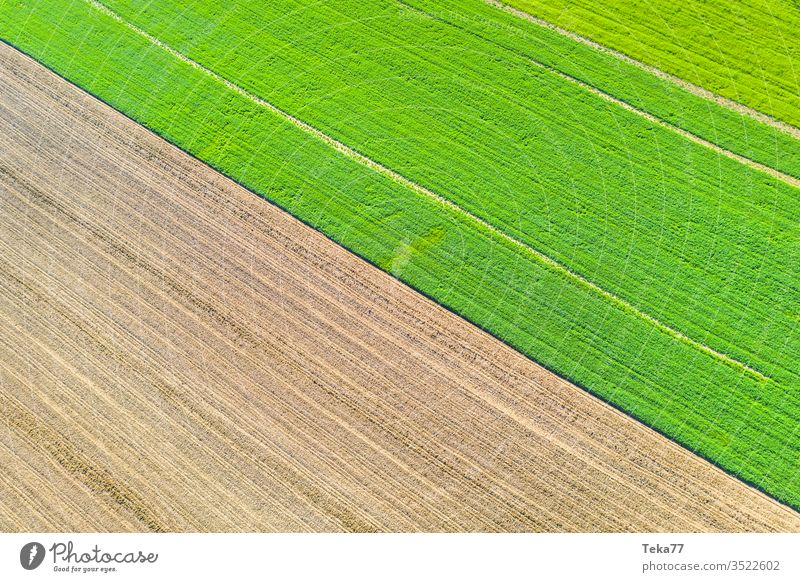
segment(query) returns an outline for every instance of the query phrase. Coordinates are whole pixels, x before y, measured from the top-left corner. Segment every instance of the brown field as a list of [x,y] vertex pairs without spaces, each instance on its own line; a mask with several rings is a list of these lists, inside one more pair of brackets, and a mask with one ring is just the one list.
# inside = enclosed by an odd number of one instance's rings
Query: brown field
[[0,454],[0,530],[338,531],[343,530],[617,531],[800,530],[800,516],[557,377],[131,122],[4,45],[0,45]]

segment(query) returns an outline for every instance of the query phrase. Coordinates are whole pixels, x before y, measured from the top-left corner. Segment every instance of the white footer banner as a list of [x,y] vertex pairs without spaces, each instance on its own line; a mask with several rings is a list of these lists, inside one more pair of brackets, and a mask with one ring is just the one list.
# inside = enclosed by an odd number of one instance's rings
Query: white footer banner
[[76,580],[141,581],[210,579],[237,580],[338,580],[374,582],[382,580],[546,580],[654,580],[744,580],[800,581],[800,534],[333,534],[30,534],[0,534],[0,581]]

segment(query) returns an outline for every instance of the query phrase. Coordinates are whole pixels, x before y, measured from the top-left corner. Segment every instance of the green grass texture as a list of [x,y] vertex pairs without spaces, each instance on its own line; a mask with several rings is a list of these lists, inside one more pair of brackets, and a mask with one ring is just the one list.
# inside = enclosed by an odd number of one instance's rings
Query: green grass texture
[[667,0],[616,0],[609,2],[597,0],[506,0],[505,4],[514,6],[702,87],[784,121],[800,128],[800,4],[795,0],[748,0],[733,2],[726,0],[684,0],[678,3]]

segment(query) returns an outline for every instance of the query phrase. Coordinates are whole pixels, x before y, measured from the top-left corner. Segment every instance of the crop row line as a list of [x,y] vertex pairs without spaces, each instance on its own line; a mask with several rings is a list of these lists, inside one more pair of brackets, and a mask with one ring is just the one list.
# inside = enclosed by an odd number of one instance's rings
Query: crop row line
[[288,121],[306,133],[318,139],[354,161],[432,200],[516,247],[546,267],[606,299],[619,308],[651,324],[664,333],[701,351],[736,369],[743,371],[761,380],[769,380],[767,376],[744,363],[690,337],[642,311],[629,302],[606,290],[547,255],[502,231],[493,225],[451,201],[372,159],[238,85],[173,48],[154,36],[128,21],[98,0],[84,0],[90,5],[185,63],[199,70],[242,96]]
[[607,53],[627,63],[635,66],[655,76],[673,83],[696,95],[782,131],[800,140],[800,129],[741,103],[717,94],[658,68],[639,61],[624,53],[556,25],[517,8],[505,4],[499,0],[482,0],[483,2],[496,7],[508,13],[531,22],[537,25],[551,30],[596,50]]
[[791,186],[800,188],[800,179],[791,176],[722,147],[697,135],[672,124],[646,111],[633,106],[625,101],[613,96],[586,82],[576,78],[553,67],[528,57],[523,57],[536,66],[554,74],[565,80],[578,85],[584,89],[605,100],[640,116],[685,138],[756,170],[767,174]]

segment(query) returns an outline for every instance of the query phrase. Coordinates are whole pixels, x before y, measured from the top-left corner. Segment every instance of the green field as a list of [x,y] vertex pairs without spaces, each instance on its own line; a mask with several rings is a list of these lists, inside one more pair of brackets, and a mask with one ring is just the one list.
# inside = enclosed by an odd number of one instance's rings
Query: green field
[[[793,267],[797,254],[796,191],[601,100],[497,45],[392,2],[328,1],[308,11],[298,2],[248,2],[226,3],[158,1],[140,11],[131,0],[112,0],[107,3],[127,19],[216,72],[416,182],[448,198],[498,228],[541,251],[669,325],[780,380],[797,384],[797,371],[790,368],[785,352],[800,356],[800,336],[792,337],[797,296],[788,293],[797,283]],[[267,33],[250,23],[276,21]]]
[[600,52],[553,31],[498,9],[480,0],[438,0],[431,2],[415,0],[407,4],[417,5],[428,14],[459,27],[475,36],[512,51],[517,54],[569,75],[658,118],[743,156],[800,178],[800,143],[788,134],[708,100],[697,96],[675,84],[650,74],[635,66],[606,53]]
[[[793,434],[800,422],[797,325],[800,320],[798,190],[608,102],[528,60],[534,58],[664,118],[671,107],[699,134],[726,122],[745,129],[728,134],[736,147],[748,148],[749,123],[777,144],[774,131],[665,84],[636,69],[578,45],[555,45],[563,37],[478,2],[326,2],[309,7],[302,2],[151,3],[107,2],[126,19],[220,75],[461,207],[457,211],[367,168],[82,1],[47,0],[28,7],[17,2],[0,2],[0,37],[107,102],[538,361],[787,503],[800,508],[800,440]],[[786,156],[772,161],[796,164],[797,143],[784,135]],[[750,373],[698,344],[739,360],[769,377]],[[615,300],[566,273],[567,268],[621,299]],[[565,268],[537,258],[543,252]],[[499,232],[535,250],[526,250]]]
[[[298,2],[237,2],[229,5],[216,2],[162,2],[142,4],[131,0],[112,0],[105,3],[128,19],[185,53],[226,75],[236,71],[236,80],[257,92],[268,92],[270,97],[289,106],[301,106],[309,113],[338,99],[374,99],[378,100],[345,104],[351,114],[362,115],[371,107],[407,106],[412,97],[419,99],[414,106],[450,104],[453,80],[441,78],[442,73],[465,75],[458,82],[458,92],[478,90],[491,99],[493,91],[502,91],[532,106],[531,96],[520,92],[531,87],[528,75],[537,74],[535,63],[558,70],[679,127],[751,159],[800,178],[800,140],[702,98],[620,60],[477,0],[406,0],[402,2],[370,2],[352,6],[352,2],[327,2],[308,11]],[[334,97],[330,91],[341,92],[351,76],[371,84]],[[393,55],[387,62],[362,59],[361,55]],[[492,85],[482,85],[487,65],[493,69]],[[253,22],[276,22],[267,35]],[[331,30],[336,32],[337,41],[328,46],[325,39]],[[280,18],[297,11],[302,9],[302,18]],[[315,34],[308,35],[306,25],[315,27]],[[220,43],[233,49],[220,52]],[[374,83],[388,74],[388,80]]]
[[505,0],[505,4],[514,6],[700,86],[761,111],[800,128],[800,6],[796,0],[749,0],[734,2],[723,0],[685,0],[678,6],[668,0],[616,0],[612,2],[593,0],[578,2],[571,0]]

